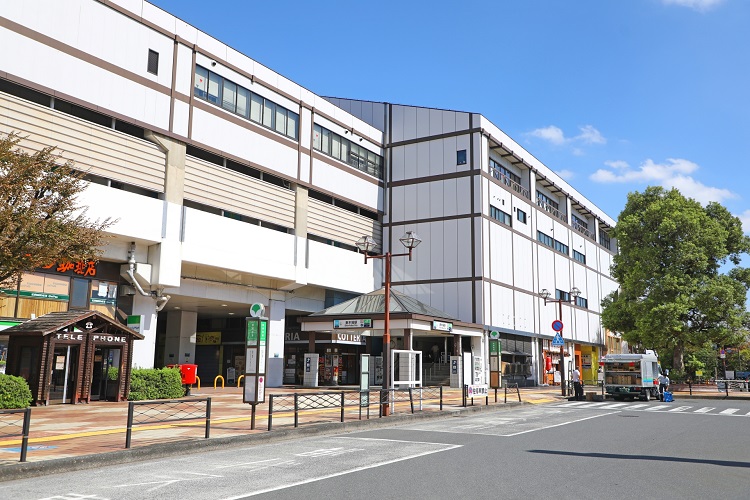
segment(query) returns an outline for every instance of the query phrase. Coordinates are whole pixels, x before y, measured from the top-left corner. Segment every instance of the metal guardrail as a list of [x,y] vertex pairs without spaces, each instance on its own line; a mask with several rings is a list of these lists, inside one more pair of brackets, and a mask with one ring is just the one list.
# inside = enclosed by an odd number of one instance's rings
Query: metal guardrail
[[[397,413],[397,408],[396,403],[401,402],[408,402],[410,406],[410,410],[412,414],[416,411],[420,411],[424,410],[426,404],[439,404],[439,408],[442,412],[444,403],[442,386],[424,386],[422,387],[404,388],[384,390],[380,390],[379,418],[383,416],[383,411],[384,405],[390,405],[390,410],[391,414]],[[415,401],[418,405],[418,410],[415,410]]]
[[[299,427],[299,411],[310,410],[340,409],[340,421],[344,423],[344,411],[347,391],[341,391],[339,392],[323,392],[307,394],[292,393],[290,394],[273,394],[269,396],[268,425],[268,430],[272,431],[273,416],[275,412],[294,411],[294,427]],[[359,395],[359,391],[348,391],[349,393]]]
[[[29,433],[31,414],[31,407],[23,409],[6,409],[0,410],[0,437],[22,437],[20,452],[20,462],[26,462],[28,446]],[[15,421],[9,423],[6,417],[10,415]],[[17,430],[14,432],[5,430],[9,427]]]
[[[128,405],[126,440],[125,448],[131,448],[132,429],[134,425],[162,423],[191,420],[205,419],[205,439],[210,437],[211,397],[206,398],[182,400],[130,401]],[[205,402],[205,407],[201,404]]]
[[[750,388],[750,383],[746,380],[716,380],[716,386],[718,391],[720,392],[724,391],[728,397],[729,392],[748,392]],[[692,386],[691,388],[691,395],[692,393]]]
[[[511,389],[515,388],[518,397],[518,401],[522,403],[521,398],[519,384],[515,383],[517,384],[506,384],[504,388],[504,403],[507,403],[508,390],[509,388]],[[497,402],[497,387],[495,390],[495,402]]]

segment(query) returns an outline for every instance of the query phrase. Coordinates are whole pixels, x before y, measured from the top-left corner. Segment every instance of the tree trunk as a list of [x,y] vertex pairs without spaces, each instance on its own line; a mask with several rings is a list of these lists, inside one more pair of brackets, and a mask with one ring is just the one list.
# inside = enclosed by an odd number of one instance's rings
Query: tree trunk
[[679,372],[684,373],[684,343],[682,340],[678,340],[673,353],[673,369]]

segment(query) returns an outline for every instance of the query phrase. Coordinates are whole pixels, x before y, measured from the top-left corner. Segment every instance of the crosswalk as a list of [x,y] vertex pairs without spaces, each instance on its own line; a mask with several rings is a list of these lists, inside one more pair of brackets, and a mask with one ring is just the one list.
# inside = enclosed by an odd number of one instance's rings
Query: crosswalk
[[573,401],[556,404],[552,406],[564,408],[591,409],[610,410],[633,411],[641,411],[653,413],[690,413],[707,415],[728,416],[750,417],[750,413],[747,409],[733,408],[727,408],[723,409],[707,406],[690,406],[686,405],[635,403],[621,402],[603,402]]

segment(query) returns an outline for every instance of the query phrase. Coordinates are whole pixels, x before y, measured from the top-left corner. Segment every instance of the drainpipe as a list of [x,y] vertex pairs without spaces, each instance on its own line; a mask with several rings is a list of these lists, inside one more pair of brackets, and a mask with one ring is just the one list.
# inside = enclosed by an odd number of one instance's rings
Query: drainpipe
[[141,286],[134,276],[135,266],[135,243],[131,242],[131,248],[128,253],[128,263],[129,267],[126,272],[129,278],[130,284],[134,286],[137,291],[143,296],[148,296],[156,299],[156,312],[160,312],[171,298],[171,296],[163,294],[164,288],[159,288],[157,292],[146,292]]

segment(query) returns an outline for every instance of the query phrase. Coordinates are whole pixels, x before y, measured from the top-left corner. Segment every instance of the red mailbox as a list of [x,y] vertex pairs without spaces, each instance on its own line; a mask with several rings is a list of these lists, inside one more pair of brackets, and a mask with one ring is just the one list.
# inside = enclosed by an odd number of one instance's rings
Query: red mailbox
[[182,384],[185,385],[192,385],[197,382],[196,378],[197,374],[197,364],[180,364],[179,368],[181,372]]

